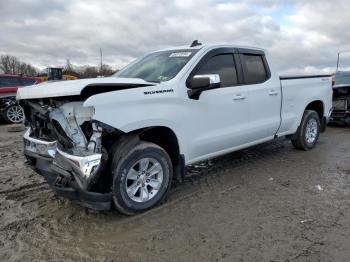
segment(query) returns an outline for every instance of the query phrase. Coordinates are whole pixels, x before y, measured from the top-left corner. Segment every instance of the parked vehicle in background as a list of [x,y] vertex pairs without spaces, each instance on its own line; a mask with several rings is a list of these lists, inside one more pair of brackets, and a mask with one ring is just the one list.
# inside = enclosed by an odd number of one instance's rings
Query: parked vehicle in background
[[5,120],[8,123],[19,123],[23,122],[24,118],[24,113],[22,108],[16,100],[16,95],[17,89],[24,86],[28,86],[37,84],[41,82],[40,78],[36,77],[23,76],[17,75],[10,75],[4,74],[0,76],[0,114],[1,118]]
[[263,49],[225,45],[200,45],[196,41],[190,46],[167,49],[151,53],[135,61],[112,77],[45,83],[36,88],[18,90],[17,98],[25,110],[26,118],[29,127],[24,136],[24,152],[31,167],[46,178],[49,184],[58,195],[73,199],[90,208],[107,209],[114,207],[124,214],[130,215],[148,210],[164,200],[174,178],[182,180],[187,165],[245,148],[281,137],[289,138],[296,149],[309,150],[316,145],[320,132],[324,131],[330,116],[332,105],[332,80],[330,76],[303,76],[279,77],[273,67],[269,56]]
[[41,75],[39,75],[39,77],[41,80],[42,81],[51,81],[68,80],[75,80],[78,78],[72,75],[63,74],[63,70],[62,68],[54,67],[48,67],[50,68],[46,68],[46,73]]
[[346,125],[350,125],[350,71],[347,72],[337,71],[334,76],[333,95],[333,111],[330,120],[331,122]]

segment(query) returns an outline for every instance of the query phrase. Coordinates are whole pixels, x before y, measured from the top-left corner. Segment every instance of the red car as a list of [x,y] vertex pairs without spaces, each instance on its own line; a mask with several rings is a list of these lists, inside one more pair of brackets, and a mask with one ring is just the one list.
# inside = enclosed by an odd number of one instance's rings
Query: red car
[[22,107],[17,103],[16,99],[16,95],[17,89],[21,87],[26,86],[37,84],[41,82],[41,79],[37,77],[22,76],[18,75],[14,75],[0,74],[0,116],[8,123],[19,123],[23,122],[24,118],[24,113]]

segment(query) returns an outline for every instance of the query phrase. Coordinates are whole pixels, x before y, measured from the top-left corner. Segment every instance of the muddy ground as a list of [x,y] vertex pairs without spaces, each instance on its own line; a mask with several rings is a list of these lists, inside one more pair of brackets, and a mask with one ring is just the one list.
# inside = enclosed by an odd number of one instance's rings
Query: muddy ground
[[294,150],[289,141],[280,140],[215,159],[212,166],[190,176],[183,184],[172,189],[166,203],[144,214],[132,217],[126,217],[115,212],[92,212],[67,200],[57,198],[39,175],[23,165],[21,133],[8,133],[6,126],[0,125],[0,261],[40,261],[44,260],[65,261],[350,261],[350,128],[330,127],[320,138],[317,148],[308,152]]

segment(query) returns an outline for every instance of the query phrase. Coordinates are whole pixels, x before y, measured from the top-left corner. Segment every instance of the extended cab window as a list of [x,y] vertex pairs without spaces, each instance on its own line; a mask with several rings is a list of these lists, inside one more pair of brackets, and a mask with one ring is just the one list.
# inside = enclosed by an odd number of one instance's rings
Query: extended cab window
[[244,74],[246,84],[252,84],[261,83],[267,80],[268,78],[267,72],[264,63],[263,57],[260,55],[242,54],[243,60],[243,66],[245,69],[245,76]]
[[222,55],[217,55],[209,59],[196,73],[196,75],[217,74],[219,74],[221,83],[221,87],[227,87],[237,85],[238,81],[237,78],[237,74],[236,67],[234,61],[233,55],[231,54],[220,54]]

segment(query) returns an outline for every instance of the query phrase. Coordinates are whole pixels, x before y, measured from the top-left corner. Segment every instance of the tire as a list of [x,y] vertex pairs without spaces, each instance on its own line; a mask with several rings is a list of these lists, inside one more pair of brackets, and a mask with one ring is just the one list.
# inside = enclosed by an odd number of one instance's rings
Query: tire
[[319,137],[321,127],[319,115],[315,111],[311,110],[306,110],[304,113],[301,123],[297,131],[293,136],[291,140],[292,143],[295,148],[298,149],[307,151],[315,147],[316,144]]
[[173,170],[172,163],[169,156],[165,150],[157,145],[152,143],[139,141],[131,147],[126,145],[118,150],[114,150],[114,155],[111,164],[111,169],[113,177],[112,189],[114,206],[120,212],[127,215],[132,215],[143,212],[154,207],[162,202],[165,198],[170,188],[173,174]]
[[22,123],[24,120],[24,112],[23,108],[19,105],[18,104],[14,104],[5,109],[3,113],[3,117],[6,122],[7,123],[11,124],[15,124]]

